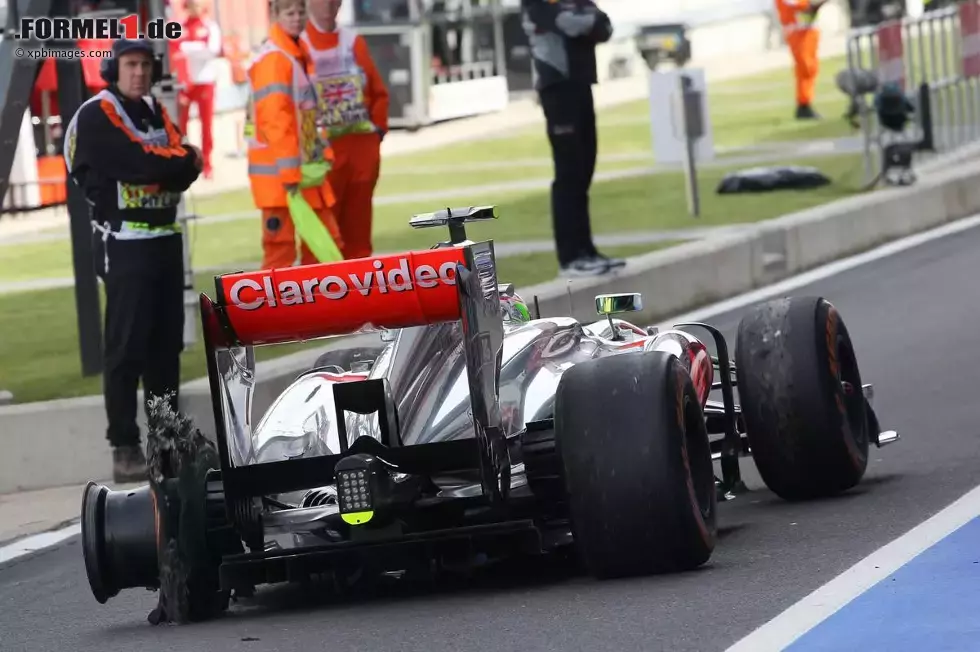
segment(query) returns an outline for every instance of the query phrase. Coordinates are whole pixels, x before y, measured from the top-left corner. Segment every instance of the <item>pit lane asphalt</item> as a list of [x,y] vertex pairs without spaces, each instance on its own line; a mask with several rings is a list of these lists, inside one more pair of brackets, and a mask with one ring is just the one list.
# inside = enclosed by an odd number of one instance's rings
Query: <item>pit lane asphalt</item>
[[[854,339],[865,382],[876,383],[876,406],[884,427],[899,429],[903,441],[880,450],[872,448],[868,474],[861,487],[835,499],[799,505],[784,504],[761,486],[750,461],[743,464],[752,492],[720,507],[721,540],[709,565],[693,573],[601,583],[576,573],[543,565],[497,570],[463,588],[446,586],[350,601],[310,603],[300,588],[268,588],[246,606],[236,606],[222,620],[195,626],[151,627],[145,620],[156,594],[131,589],[102,607],[89,593],[77,538],[0,568],[0,650],[33,652],[169,650],[185,652],[246,650],[281,651],[325,649],[331,652],[377,650],[462,651],[535,650],[699,651],[722,650],[858,561],[938,511],[978,484],[979,443],[975,389],[980,377],[980,308],[976,283],[980,266],[980,227],[870,263],[797,290],[793,294],[821,293],[837,305]],[[710,319],[733,337],[739,311]]]

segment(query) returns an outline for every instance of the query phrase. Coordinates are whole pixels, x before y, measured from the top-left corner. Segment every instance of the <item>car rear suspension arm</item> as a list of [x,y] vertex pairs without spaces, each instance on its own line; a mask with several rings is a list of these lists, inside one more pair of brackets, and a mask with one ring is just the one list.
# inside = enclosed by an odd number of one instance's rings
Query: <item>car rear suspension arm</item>
[[723,494],[743,492],[746,488],[741,478],[739,463],[740,451],[742,444],[737,428],[737,419],[734,399],[731,362],[726,339],[719,329],[707,324],[698,322],[674,324],[676,329],[696,327],[704,329],[710,333],[716,345],[720,379],[725,415],[725,432],[720,461],[722,473],[721,485],[718,490]]

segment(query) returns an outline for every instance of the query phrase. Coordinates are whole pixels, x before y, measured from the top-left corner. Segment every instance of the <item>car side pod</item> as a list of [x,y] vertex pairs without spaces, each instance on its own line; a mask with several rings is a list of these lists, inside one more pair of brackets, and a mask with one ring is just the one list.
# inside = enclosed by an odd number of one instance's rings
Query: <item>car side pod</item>
[[93,595],[99,603],[104,604],[123,589],[139,587],[156,588],[159,584],[154,501],[149,485],[123,491],[113,491],[104,485],[89,481],[83,492],[81,516],[81,537],[86,572]]

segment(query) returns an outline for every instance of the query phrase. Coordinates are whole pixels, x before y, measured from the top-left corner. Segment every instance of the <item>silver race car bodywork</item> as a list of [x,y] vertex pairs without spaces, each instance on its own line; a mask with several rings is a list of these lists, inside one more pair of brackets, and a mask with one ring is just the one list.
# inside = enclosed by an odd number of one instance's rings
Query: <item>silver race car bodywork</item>
[[[628,293],[596,297],[596,310],[606,318],[583,324],[572,317],[548,317],[515,322],[505,309],[498,315],[484,315],[478,330],[490,330],[496,320],[502,320],[500,356],[496,362],[485,348],[466,354],[464,320],[380,332],[373,359],[346,368],[329,365],[304,372],[284,391],[253,427],[249,410],[252,401],[254,361],[246,347],[216,352],[231,465],[243,467],[303,458],[340,455],[362,436],[384,442],[380,411],[365,415],[346,411],[343,425],[338,422],[334,385],[383,378],[390,389],[401,447],[481,437],[481,423],[493,421],[488,412],[480,418],[470,389],[488,369],[467,369],[468,359],[497,366],[496,387],[486,389],[498,409],[500,434],[509,442],[523,435],[533,423],[554,420],[555,395],[564,372],[580,363],[606,357],[661,351],[674,355],[691,378],[712,438],[712,459],[722,465],[722,478],[715,478],[723,500],[742,485],[737,459],[751,454],[739,408],[734,399],[735,371],[722,335],[706,324],[681,324],[662,332],[612,316],[616,314],[643,310],[641,295]],[[291,535],[277,538],[275,545],[285,547],[310,545],[309,539],[329,534],[323,523],[338,519],[336,484],[271,496],[262,519],[266,532]],[[431,477],[441,499],[477,497],[484,491],[485,470],[469,469],[463,472]],[[517,461],[503,477],[509,478],[511,494],[528,490],[524,461]],[[484,292],[487,298],[504,303],[516,296],[511,284],[496,284],[496,292]],[[704,342],[686,328],[705,328],[721,350],[713,356]],[[874,442],[880,446],[897,440],[896,432],[873,432]],[[867,383],[862,389],[870,410],[874,389]],[[720,391],[722,400],[711,400],[711,391]],[[458,244],[475,247],[470,240]]]
[[[475,437],[460,322],[453,322],[383,332],[376,359],[347,370],[334,366],[313,368],[299,376],[278,398],[253,428],[249,427],[248,408],[252,399],[254,360],[242,350],[229,351],[218,359],[226,397],[226,426],[236,467],[305,457],[340,454],[341,448],[332,385],[366,379],[387,378],[397,410],[402,444],[408,446]],[[706,347],[697,337],[679,330],[658,332],[616,318],[584,324],[565,316],[520,322],[504,322],[503,348],[499,376],[499,403],[503,433],[507,437],[517,436],[529,423],[552,418],[558,382],[565,371],[584,360],[656,350],[671,352],[683,361],[692,378],[699,379],[698,391],[703,409],[723,414],[723,403],[708,399],[715,369]],[[266,528],[298,534],[297,545],[307,545],[302,534],[316,531],[320,522],[338,514],[334,484],[273,497],[280,508],[265,516]],[[363,435],[382,441],[378,413],[366,415],[347,412],[345,428],[348,446]],[[445,498],[480,494],[480,478],[462,476],[433,478]],[[526,485],[523,463],[513,464],[510,475],[511,491],[518,491]],[[513,294],[511,287],[499,288],[503,299]]]

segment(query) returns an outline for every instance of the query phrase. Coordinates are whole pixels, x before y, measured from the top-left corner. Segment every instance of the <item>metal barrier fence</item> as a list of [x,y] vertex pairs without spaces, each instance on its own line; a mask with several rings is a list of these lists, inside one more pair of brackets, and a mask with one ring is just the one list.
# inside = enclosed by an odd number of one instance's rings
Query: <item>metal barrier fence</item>
[[432,82],[435,84],[440,84],[488,78],[497,74],[495,62],[489,61],[487,62],[477,62],[460,64],[438,69],[432,71]]
[[65,181],[63,177],[53,177],[27,181],[9,181],[7,194],[0,205],[0,215],[30,213],[46,210],[67,215],[67,208],[65,192]]
[[[955,150],[980,138],[980,4],[980,0],[965,0],[959,4],[928,12],[916,18],[905,18],[850,30],[847,45],[847,69],[855,96],[855,108],[859,114],[864,141],[865,180],[870,186],[875,184],[887,166],[884,159],[889,144],[923,142],[928,146],[917,150],[917,156],[926,159]],[[873,105],[869,105],[867,97],[876,93],[889,83],[897,84],[911,101],[914,112],[910,127],[900,134],[883,128]]]

